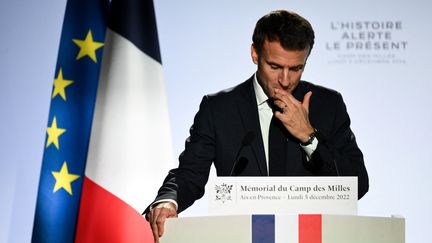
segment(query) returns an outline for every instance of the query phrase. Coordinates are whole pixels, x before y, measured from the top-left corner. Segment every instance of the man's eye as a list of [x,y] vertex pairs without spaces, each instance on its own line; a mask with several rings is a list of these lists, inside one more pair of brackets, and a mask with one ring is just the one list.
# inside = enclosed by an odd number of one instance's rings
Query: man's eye
[[298,66],[290,68],[291,71],[297,72],[302,70],[303,68],[303,66]]
[[277,65],[270,65],[271,69],[279,69],[279,66]]

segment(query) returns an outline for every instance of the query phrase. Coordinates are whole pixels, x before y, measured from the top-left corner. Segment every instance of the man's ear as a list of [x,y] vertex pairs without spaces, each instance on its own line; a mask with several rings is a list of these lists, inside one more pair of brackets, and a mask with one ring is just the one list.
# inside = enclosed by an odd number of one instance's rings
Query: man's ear
[[251,54],[252,60],[254,64],[258,64],[258,54],[257,49],[256,49],[254,44],[252,44],[251,47]]

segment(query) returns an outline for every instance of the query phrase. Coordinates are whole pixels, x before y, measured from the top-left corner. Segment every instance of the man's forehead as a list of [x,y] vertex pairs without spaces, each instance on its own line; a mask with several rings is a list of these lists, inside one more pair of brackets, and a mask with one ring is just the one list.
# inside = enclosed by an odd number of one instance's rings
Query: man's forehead
[[303,52],[309,53],[310,49],[310,45],[307,45],[304,49],[288,48],[284,47],[280,41],[279,40],[279,39],[272,40],[266,39],[263,44],[263,49],[267,49],[270,47],[274,47],[276,46],[286,51],[293,52]]
[[274,43],[269,43],[271,44],[264,45],[264,47],[260,56],[266,60],[266,62],[271,62],[280,64],[287,63],[298,65],[299,64],[303,64],[306,60],[308,56],[309,50],[308,48],[307,48],[303,50],[288,50],[281,47],[280,44]]

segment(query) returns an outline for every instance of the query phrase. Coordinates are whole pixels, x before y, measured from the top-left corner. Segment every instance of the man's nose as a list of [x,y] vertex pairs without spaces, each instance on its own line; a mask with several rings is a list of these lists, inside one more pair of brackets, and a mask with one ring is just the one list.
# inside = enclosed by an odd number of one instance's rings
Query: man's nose
[[285,69],[282,69],[280,74],[279,77],[279,82],[282,87],[287,87],[289,85],[290,81],[290,70],[287,68],[283,68]]

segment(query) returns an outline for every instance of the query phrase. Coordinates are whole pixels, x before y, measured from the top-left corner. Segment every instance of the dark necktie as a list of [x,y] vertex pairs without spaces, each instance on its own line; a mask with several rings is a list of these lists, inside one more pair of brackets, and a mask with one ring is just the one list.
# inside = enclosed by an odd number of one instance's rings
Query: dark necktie
[[[269,132],[269,176],[282,176],[286,175],[286,171],[287,167],[286,162],[286,145],[287,147],[286,129],[283,125],[282,122],[273,115],[270,125]],[[275,107],[273,103],[269,100],[269,104],[274,113]]]

